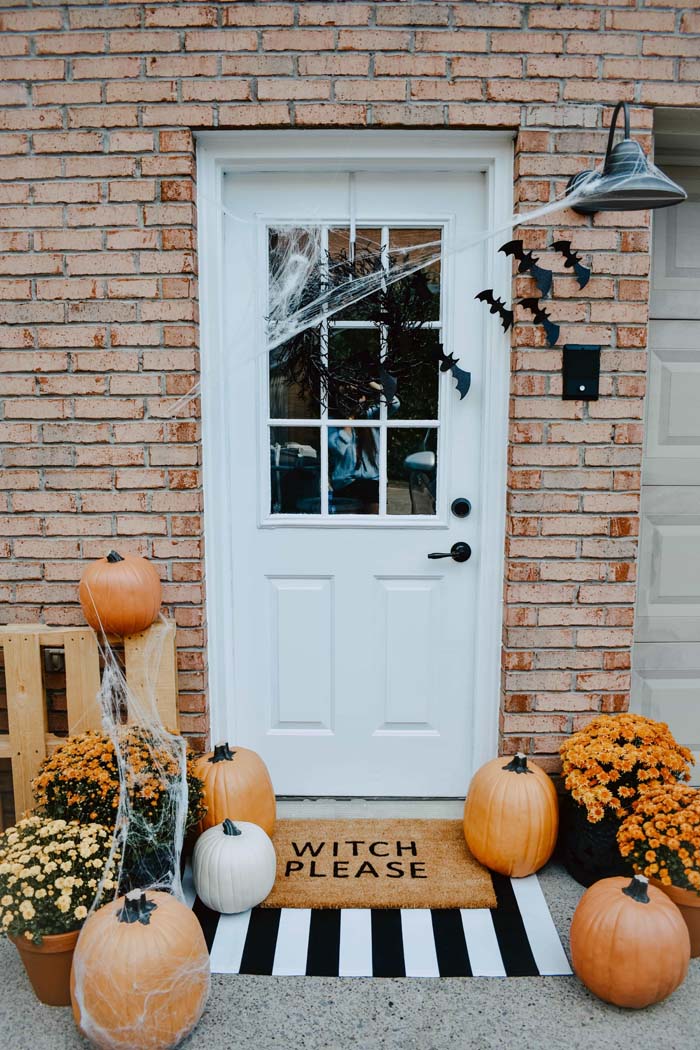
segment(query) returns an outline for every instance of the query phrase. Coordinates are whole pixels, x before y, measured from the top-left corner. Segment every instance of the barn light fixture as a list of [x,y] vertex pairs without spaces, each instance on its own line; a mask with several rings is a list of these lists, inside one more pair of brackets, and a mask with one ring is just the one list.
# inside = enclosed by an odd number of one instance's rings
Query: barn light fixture
[[[602,171],[585,171],[573,176],[569,183],[568,191],[582,193],[582,198],[572,205],[574,211],[583,214],[593,214],[599,211],[620,211],[667,207],[681,203],[687,198],[687,193],[660,170],[648,161],[639,143],[630,138],[630,123],[627,102],[621,101],[615,107],[612,118],[605,159]],[[616,146],[612,146],[618,114],[622,108],[624,115],[624,138]]]

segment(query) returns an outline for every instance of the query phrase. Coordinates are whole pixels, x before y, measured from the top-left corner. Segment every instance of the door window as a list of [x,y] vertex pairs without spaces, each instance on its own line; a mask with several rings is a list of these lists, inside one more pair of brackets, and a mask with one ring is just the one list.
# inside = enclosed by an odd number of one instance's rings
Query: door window
[[[334,314],[325,315],[318,326],[304,331],[270,352],[266,430],[270,454],[270,512],[272,516],[315,517],[326,520],[361,515],[366,520],[436,515],[440,429],[440,352],[443,310],[440,260],[420,270],[420,325],[396,324],[395,318],[379,309],[379,292],[362,298]],[[329,287],[336,273],[365,272],[373,265],[381,276],[387,274],[392,260],[418,264],[421,246],[441,243],[443,229],[429,226],[357,228],[352,245],[350,227],[328,225],[311,228],[277,227],[268,229],[269,284],[278,288],[290,264],[290,245],[300,246],[299,261],[303,267],[305,241],[320,244],[319,263],[303,273],[302,288],[295,291],[296,300],[313,301]],[[404,365],[391,375],[392,361],[400,358]],[[416,363],[407,366],[414,345]],[[397,283],[409,290],[409,280]]]

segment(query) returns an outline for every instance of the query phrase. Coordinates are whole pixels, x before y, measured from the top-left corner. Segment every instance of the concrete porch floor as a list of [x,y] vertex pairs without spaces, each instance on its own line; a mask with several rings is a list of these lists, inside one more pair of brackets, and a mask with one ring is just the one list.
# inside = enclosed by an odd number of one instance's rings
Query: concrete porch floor
[[[537,1050],[553,1046],[565,1050],[633,1050],[644,1046],[656,1050],[690,1050],[700,1045],[700,959],[692,961],[687,981],[668,1001],[643,1011],[626,1011],[606,1005],[589,994],[575,977],[432,979],[345,979],[294,977],[213,976],[211,996],[203,1019],[184,1047],[188,1050],[380,1050]],[[0,939],[0,1049],[5,1050],[73,1050],[88,1047],[75,1030],[70,1010],[44,1007],[35,1000],[13,945]],[[583,890],[558,865],[550,864],[539,875],[563,944],[568,947],[569,922]]]

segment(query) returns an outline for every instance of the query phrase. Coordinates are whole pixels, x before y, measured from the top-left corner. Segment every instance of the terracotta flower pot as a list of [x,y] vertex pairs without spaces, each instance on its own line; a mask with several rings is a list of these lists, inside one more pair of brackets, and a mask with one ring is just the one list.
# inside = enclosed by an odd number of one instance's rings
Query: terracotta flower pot
[[37,998],[46,1005],[55,1006],[70,1006],[70,977],[73,954],[80,931],[74,930],[64,934],[44,935],[41,944],[36,944],[23,937],[12,937],[23,963]]
[[665,885],[654,879],[650,879],[653,885],[658,886],[680,910],[688,928],[691,944],[691,957],[700,957],[700,895],[690,890],[674,886]]

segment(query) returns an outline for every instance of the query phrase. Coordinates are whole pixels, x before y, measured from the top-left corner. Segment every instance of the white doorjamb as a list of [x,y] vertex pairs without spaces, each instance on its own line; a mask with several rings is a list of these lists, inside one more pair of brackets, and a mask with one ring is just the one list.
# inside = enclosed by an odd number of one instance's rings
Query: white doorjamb
[[[485,172],[489,192],[485,228],[500,228],[512,215],[513,134],[497,132],[329,131],[287,131],[202,132],[197,134],[197,186],[204,517],[210,718],[212,739],[236,740],[236,669],[233,657],[233,594],[232,545],[229,541],[232,493],[226,479],[232,450],[227,445],[230,428],[225,425],[232,405],[226,346],[230,334],[223,330],[224,287],[223,224],[236,218],[225,218],[222,196],[223,178],[227,172],[290,171],[424,171],[428,179],[431,172]],[[496,754],[500,697],[510,341],[494,317],[484,328],[487,345],[483,381],[481,488],[477,512],[483,549],[480,553],[475,644],[474,695],[471,749],[474,769]],[[492,240],[482,287],[493,287],[500,297],[510,298],[511,269],[509,260],[497,253],[497,245],[509,235],[503,231]],[[476,295],[477,288],[464,290],[464,295]]]

